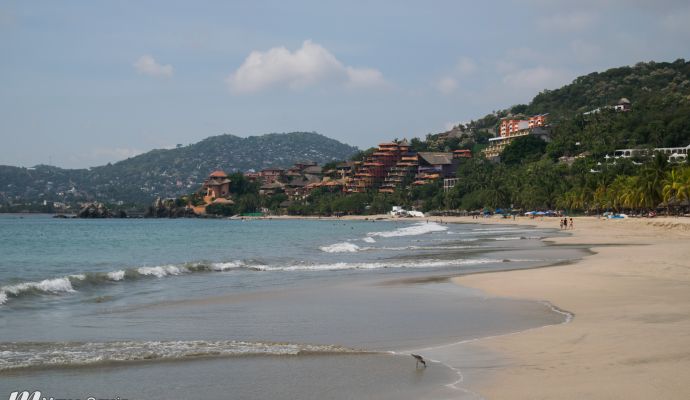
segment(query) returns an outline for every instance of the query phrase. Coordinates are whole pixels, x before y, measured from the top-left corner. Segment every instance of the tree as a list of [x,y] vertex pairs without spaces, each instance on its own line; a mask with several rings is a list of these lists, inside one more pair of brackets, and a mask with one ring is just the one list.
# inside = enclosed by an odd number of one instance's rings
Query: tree
[[547,143],[540,139],[532,135],[528,135],[515,140],[506,147],[501,155],[501,161],[507,165],[517,165],[524,162],[534,161],[540,158],[545,152]]

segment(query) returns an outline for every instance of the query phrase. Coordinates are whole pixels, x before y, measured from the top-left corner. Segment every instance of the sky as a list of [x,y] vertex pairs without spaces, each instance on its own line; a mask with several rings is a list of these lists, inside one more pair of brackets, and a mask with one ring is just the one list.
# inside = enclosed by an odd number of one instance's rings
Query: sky
[[84,168],[121,160],[150,150],[190,144],[214,135],[231,134],[244,137],[276,132],[314,131],[364,149],[394,138],[422,137],[516,104],[529,102],[540,90],[557,88],[584,74],[643,61],[669,61],[690,56],[690,1],[641,0],[407,1],[173,1],[4,1],[0,2],[0,165],[31,166],[44,163],[67,168]]

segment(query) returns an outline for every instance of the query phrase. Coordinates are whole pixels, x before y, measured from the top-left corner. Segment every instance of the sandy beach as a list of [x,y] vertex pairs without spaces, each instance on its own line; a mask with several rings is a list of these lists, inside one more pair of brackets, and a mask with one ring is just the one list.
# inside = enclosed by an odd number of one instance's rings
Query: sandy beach
[[[457,284],[477,288],[496,296],[550,301],[556,307],[575,314],[570,323],[546,327],[521,333],[486,339],[472,344],[503,355],[506,361],[489,366],[490,378],[471,388],[488,399],[690,399],[690,220],[671,218],[612,220],[589,218],[575,218],[572,236],[551,239],[556,245],[590,244],[595,254],[573,264],[548,268],[472,275],[454,278]],[[522,224],[558,228],[558,218],[504,220],[494,219],[448,218],[447,222],[457,222]]]

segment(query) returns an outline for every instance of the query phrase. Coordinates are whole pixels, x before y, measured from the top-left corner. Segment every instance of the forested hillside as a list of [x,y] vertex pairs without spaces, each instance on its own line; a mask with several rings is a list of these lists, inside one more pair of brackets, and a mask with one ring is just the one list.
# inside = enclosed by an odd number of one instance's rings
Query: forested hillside
[[192,145],[166,150],[155,150],[115,163],[88,169],[64,169],[52,166],[40,165],[33,168],[21,168],[9,166],[0,166],[0,205],[16,204],[35,203],[45,200],[71,203],[76,201],[97,200],[110,203],[117,202],[148,204],[157,197],[175,197],[197,189],[211,171],[219,169],[229,172],[253,169],[258,170],[269,167],[287,167],[296,162],[308,160],[323,163],[347,158],[357,151],[356,147],[350,146],[316,133],[295,132],[283,134],[271,134],[241,138],[230,134],[210,137]]

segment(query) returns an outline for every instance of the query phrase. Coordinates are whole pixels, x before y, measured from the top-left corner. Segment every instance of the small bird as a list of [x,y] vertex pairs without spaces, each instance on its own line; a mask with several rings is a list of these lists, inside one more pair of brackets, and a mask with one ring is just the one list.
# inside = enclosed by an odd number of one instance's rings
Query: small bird
[[426,363],[422,356],[414,354],[410,354],[416,359],[416,366],[417,368],[420,362],[424,367],[425,368],[427,367]]

